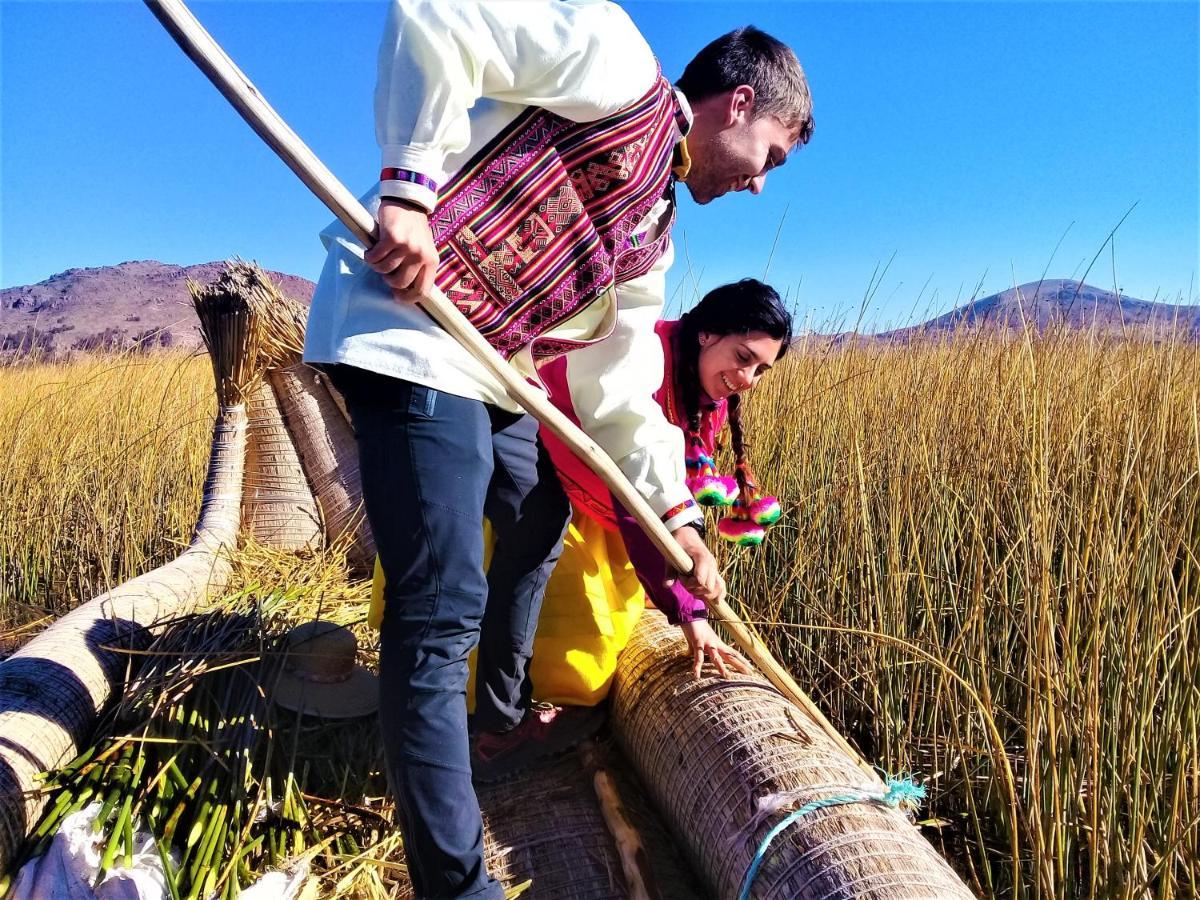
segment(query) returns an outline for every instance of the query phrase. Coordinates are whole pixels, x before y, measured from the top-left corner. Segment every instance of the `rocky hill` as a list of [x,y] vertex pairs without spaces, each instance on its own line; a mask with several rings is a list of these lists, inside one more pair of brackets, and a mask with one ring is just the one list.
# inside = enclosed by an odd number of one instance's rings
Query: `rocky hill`
[[[69,269],[36,284],[0,289],[0,354],[58,355],[96,350],[156,349],[164,346],[191,350],[201,345],[201,339],[186,287],[187,279],[205,283],[215,279],[225,265],[222,261],[183,266],[151,261],[130,261],[113,266]],[[310,301],[315,284],[303,278],[276,272],[269,272],[286,294],[306,304]]]
[[[97,350],[149,350],[167,347],[189,350],[199,347],[201,340],[185,283],[189,278],[203,284],[216,278],[225,263],[219,262],[182,266],[151,261],[130,261],[115,266],[70,269],[36,284],[0,289],[0,359],[21,355],[55,356]],[[1148,335],[1159,339],[1173,335],[1200,341],[1200,306],[1143,301],[1072,280],[1057,279],[1027,284],[972,302],[923,323],[870,336],[871,340],[902,341],[921,335],[982,328],[1017,332],[1027,324],[1041,331],[1057,325],[1114,336]],[[315,284],[298,276],[269,272],[286,294],[305,304],[310,301]],[[836,344],[865,337],[846,333],[830,336]]]
[[924,323],[879,334],[877,338],[902,340],[916,335],[980,328],[1017,332],[1028,326],[1040,332],[1055,326],[1063,326],[1076,330],[1087,330],[1106,336],[1148,336],[1161,339],[1173,336],[1200,341],[1200,306],[1175,304],[1140,300],[1071,280],[1055,279],[1026,284],[967,304]]

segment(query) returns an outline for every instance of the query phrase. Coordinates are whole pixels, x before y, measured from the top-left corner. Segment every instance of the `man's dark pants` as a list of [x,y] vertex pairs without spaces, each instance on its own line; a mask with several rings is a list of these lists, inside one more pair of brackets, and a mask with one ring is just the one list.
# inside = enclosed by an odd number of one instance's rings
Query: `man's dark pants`
[[[344,398],[356,432],[366,510],[386,578],[386,603],[381,629],[380,722],[410,875],[419,897],[503,897],[501,887],[487,877],[482,858],[482,824],[471,778],[465,697],[470,650],[479,642],[475,728],[492,732],[517,725],[529,698],[525,674],[546,581],[560,553],[570,508],[531,417],[348,366],[331,366],[327,371]],[[491,521],[496,539],[490,569],[484,574],[482,517]]]

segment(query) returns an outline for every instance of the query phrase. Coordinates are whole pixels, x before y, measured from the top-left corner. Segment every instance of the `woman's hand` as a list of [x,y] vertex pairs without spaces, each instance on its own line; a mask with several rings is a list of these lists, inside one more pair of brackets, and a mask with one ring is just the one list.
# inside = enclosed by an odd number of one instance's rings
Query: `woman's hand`
[[693,664],[693,675],[697,678],[701,677],[702,666],[706,658],[711,659],[721,676],[725,678],[730,677],[729,667],[742,674],[752,673],[752,668],[741,654],[723,642],[706,620],[700,619],[680,626],[687,641]]
[[673,585],[676,579],[680,579],[689,592],[708,604],[717,603],[726,597],[726,587],[716,562],[697,530],[689,525],[684,525],[674,531],[672,535],[692,561],[692,572],[686,575],[681,575],[669,570],[664,584],[669,587]]

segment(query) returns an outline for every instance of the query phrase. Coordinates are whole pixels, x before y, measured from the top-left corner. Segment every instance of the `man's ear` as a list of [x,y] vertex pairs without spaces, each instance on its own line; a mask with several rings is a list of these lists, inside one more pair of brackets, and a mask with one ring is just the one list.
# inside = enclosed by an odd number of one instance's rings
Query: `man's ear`
[[742,121],[752,121],[755,99],[755,90],[749,85],[744,84],[738,86],[729,92],[726,110],[726,126],[730,126]]

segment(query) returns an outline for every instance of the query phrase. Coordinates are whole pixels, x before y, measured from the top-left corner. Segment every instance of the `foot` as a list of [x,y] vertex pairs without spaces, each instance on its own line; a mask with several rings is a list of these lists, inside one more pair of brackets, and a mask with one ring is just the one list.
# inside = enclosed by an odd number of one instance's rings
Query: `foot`
[[604,722],[604,710],[598,707],[561,707],[539,702],[534,703],[517,726],[506,732],[481,732],[475,741],[472,754],[472,766],[475,779],[482,782],[492,781],[518,772],[538,761],[563,753],[594,734]]

